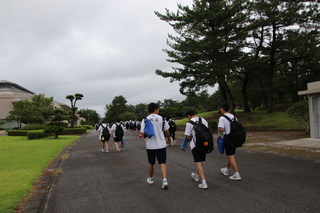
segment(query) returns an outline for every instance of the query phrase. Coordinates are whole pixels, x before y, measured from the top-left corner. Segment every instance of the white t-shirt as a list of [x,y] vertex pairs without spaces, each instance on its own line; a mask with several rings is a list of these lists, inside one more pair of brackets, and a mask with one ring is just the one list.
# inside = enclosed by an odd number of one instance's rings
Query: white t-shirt
[[116,138],[116,135],[115,134],[117,125],[121,125],[121,126],[124,131],[124,128],[122,124],[120,123],[115,123],[117,124],[113,124],[111,128],[111,129],[113,132],[113,137]]
[[[194,129],[194,125],[188,122],[186,123],[185,134],[187,136],[193,136],[191,137],[190,146],[191,150],[196,147],[195,141],[196,143],[196,137]],[[207,121],[203,118],[201,118],[202,123],[207,127],[208,127],[208,125]],[[199,117],[194,117],[196,118],[189,119],[195,122],[198,122],[199,121]]]
[[[219,119],[218,128],[224,128],[224,134],[228,135],[229,134],[231,130],[231,126],[230,123],[225,117],[221,116]],[[230,113],[226,113],[225,115],[229,117],[232,120],[234,117],[234,115]]]
[[[154,136],[150,138],[146,138],[146,148],[152,150],[165,148],[166,146],[166,142],[165,137],[163,131],[165,131],[169,129],[169,125],[168,122],[165,121],[163,127],[163,118],[157,114],[151,114],[146,118],[148,119],[153,123],[155,135]],[[144,133],[145,123],[144,118],[141,123],[141,131],[142,135]]]
[[[98,131],[100,132],[99,139],[100,141],[101,139],[103,128],[104,126],[104,128],[107,127],[109,132],[110,130],[110,129],[108,125],[109,124],[101,124],[99,127]],[[103,127],[102,128],[102,126],[103,126]]]

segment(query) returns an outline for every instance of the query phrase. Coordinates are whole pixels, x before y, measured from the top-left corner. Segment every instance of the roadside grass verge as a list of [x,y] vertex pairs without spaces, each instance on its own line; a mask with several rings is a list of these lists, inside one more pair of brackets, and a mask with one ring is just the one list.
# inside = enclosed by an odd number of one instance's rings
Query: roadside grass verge
[[8,136],[1,136],[0,149],[0,203],[0,212],[8,213],[14,211],[14,209],[29,192],[33,187],[33,185],[38,179],[44,169],[61,150],[73,141],[81,137],[77,135],[63,135],[56,139],[51,137],[35,140],[28,140],[27,137],[21,136],[10,137]]
[[[282,131],[292,130],[297,131],[302,131],[304,130],[302,126],[298,121],[294,119],[289,117],[285,112],[281,112],[267,113],[264,111],[255,111],[250,113],[246,113],[237,110],[235,113],[236,116],[242,124],[246,129],[254,130],[273,131],[281,130]],[[218,124],[219,118],[222,114],[217,111],[212,111],[210,112],[200,113],[195,116],[204,117],[208,121],[215,120]],[[185,118],[177,121],[176,122],[177,125],[185,125],[189,120]]]

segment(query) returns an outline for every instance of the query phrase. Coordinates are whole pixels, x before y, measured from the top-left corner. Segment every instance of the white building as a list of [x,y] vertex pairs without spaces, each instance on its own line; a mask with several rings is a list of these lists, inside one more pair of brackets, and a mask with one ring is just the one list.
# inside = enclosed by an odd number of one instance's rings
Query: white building
[[298,95],[307,95],[308,97],[309,106],[310,124],[310,128],[311,138],[320,138],[320,81],[316,81],[318,82],[312,82],[307,84],[307,90],[301,91],[298,92]]
[[[15,127],[19,127],[20,124],[16,121],[7,121],[5,120],[11,110],[13,110],[14,104],[19,101],[32,96],[36,94],[35,93],[15,83],[8,81],[4,80],[0,80],[0,121],[5,121],[6,123],[2,125],[1,124],[1,128],[6,128],[4,129],[9,130]],[[62,109],[66,111],[71,111],[71,109],[68,105],[55,101],[53,101],[52,105],[53,103],[54,108],[58,108]],[[76,125],[79,125],[81,118],[79,118]]]

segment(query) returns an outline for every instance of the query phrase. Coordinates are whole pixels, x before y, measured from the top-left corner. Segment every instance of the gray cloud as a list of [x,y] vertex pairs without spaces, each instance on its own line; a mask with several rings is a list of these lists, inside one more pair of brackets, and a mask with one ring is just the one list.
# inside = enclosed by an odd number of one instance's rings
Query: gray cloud
[[180,101],[186,98],[179,93],[179,82],[172,83],[160,76],[155,75],[155,69],[171,71],[171,64],[166,61],[167,56],[161,49],[168,48],[166,44],[167,34],[173,32],[170,26],[155,15],[154,11],[164,12],[166,7],[175,12],[177,3],[185,5],[191,5],[193,0],[110,0],[106,1],[96,0],[70,0],[66,1],[58,0],[53,1],[31,0],[18,1],[14,0],[3,0],[0,4],[0,65],[1,73],[0,78],[16,83],[38,94],[42,93],[49,97],[53,96],[56,101],[69,104],[66,95],[80,93],[84,94],[84,99],[78,102],[78,107],[93,109],[103,116],[105,105],[110,103],[115,96],[121,95],[125,97],[129,104],[147,103],[160,100],[171,99]]

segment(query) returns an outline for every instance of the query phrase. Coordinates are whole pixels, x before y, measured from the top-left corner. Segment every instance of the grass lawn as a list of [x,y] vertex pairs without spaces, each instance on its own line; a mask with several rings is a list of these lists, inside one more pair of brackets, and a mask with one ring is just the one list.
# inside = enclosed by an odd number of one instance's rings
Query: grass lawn
[[61,150],[73,141],[81,136],[62,135],[57,140],[51,137],[35,140],[28,140],[27,137],[21,136],[22,137],[16,136],[17,137],[9,136],[0,136],[0,191],[0,213],[14,212],[14,209],[29,192],[33,187],[33,185],[38,179],[44,169]]
[[[236,116],[245,128],[249,128],[253,130],[262,130],[259,128],[263,127],[262,131],[269,130],[273,131],[280,130],[284,131],[289,130],[295,130],[299,131],[304,130],[302,126],[298,121],[294,119],[289,117],[285,112],[276,112],[269,114],[264,111],[256,111],[249,113],[244,113],[241,111],[236,111],[235,114]],[[218,123],[219,118],[222,114],[217,111],[207,112],[198,114],[195,116],[204,117],[208,121],[213,120]],[[177,121],[176,122],[177,125],[185,125],[189,120],[185,118]]]

